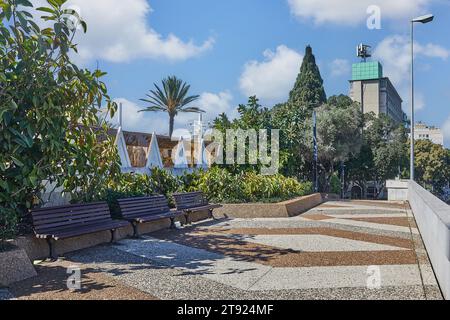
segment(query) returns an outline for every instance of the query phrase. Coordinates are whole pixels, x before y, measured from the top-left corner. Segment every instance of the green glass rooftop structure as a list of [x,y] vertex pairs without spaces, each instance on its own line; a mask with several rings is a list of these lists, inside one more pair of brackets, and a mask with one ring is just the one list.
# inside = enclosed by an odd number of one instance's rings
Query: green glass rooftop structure
[[352,69],[352,81],[365,80],[379,79],[383,78],[383,68],[381,64],[377,61],[372,61],[370,62],[363,62],[355,64],[353,64]]

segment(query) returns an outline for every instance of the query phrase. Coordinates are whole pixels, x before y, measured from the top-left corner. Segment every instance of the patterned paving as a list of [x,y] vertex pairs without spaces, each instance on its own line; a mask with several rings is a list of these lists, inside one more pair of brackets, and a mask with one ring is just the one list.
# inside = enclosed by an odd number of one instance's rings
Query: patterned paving
[[[98,288],[106,287],[112,296],[121,299],[125,296],[155,299],[442,299],[441,295],[420,236],[411,213],[405,205],[398,203],[357,201],[359,202],[329,202],[299,217],[282,219],[240,219],[205,222],[175,231],[161,231],[137,240],[124,240],[114,247],[103,246],[76,253],[66,257],[65,264],[76,264],[89,271],[88,277],[91,282],[100,279],[101,284]],[[28,285],[22,282],[10,291],[18,298],[39,298],[46,295],[42,291],[29,293],[22,289]],[[53,291],[53,295],[68,299],[66,290]],[[100,298],[105,296],[104,290],[92,295],[92,290],[87,290],[86,296],[91,298],[98,294]],[[49,271],[55,265],[43,264],[38,268]]]

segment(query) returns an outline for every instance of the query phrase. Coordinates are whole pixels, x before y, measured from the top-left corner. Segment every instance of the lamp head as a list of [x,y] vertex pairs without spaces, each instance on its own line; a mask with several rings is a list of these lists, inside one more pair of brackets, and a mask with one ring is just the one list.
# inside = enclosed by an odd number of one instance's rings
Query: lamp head
[[424,24],[427,23],[432,22],[434,19],[434,15],[430,14],[426,14],[428,15],[421,16],[413,19],[412,22],[414,23],[419,22]]

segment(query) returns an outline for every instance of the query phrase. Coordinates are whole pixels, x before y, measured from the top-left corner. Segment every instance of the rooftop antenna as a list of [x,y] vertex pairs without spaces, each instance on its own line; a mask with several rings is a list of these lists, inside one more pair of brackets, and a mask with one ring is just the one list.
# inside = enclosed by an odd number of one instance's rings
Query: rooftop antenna
[[361,58],[363,62],[366,62],[368,57],[369,58],[372,57],[371,50],[371,46],[370,46],[362,43],[357,46],[357,57]]

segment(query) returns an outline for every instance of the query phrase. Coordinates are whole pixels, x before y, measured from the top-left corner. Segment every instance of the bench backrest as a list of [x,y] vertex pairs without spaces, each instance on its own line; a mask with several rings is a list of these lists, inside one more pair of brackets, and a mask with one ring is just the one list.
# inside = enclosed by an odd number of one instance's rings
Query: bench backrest
[[188,193],[181,193],[175,194],[173,195],[177,209],[181,210],[204,206],[208,205],[208,201],[203,192],[192,192]]
[[31,214],[33,221],[33,226],[36,233],[44,234],[57,231],[79,229],[87,226],[104,223],[111,222],[112,219],[110,213],[108,205],[106,202],[97,202],[99,203],[81,204],[44,208],[32,210]]
[[122,217],[126,219],[133,219],[145,216],[163,214],[169,212],[170,208],[167,199],[163,196],[153,196],[149,197],[141,197],[125,199],[119,199],[118,201]]

